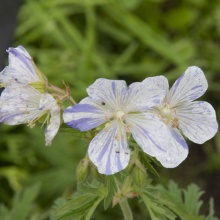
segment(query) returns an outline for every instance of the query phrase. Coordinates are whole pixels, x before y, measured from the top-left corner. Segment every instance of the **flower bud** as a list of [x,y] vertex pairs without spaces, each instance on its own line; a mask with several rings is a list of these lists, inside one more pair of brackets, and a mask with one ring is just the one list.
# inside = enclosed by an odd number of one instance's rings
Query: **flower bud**
[[77,167],[77,179],[78,187],[80,187],[80,185],[84,183],[89,175],[89,164],[90,162],[88,157],[85,157],[85,158],[81,160]]
[[147,175],[145,171],[144,173],[143,170],[135,166],[133,169],[132,175],[134,183],[140,188],[143,188],[145,186],[146,180]]
[[106,182],[105,181],[105,175],[99,173],[97,169],[93,164],[91,167],[91,169],[92,173],[96,180],[102,183]]

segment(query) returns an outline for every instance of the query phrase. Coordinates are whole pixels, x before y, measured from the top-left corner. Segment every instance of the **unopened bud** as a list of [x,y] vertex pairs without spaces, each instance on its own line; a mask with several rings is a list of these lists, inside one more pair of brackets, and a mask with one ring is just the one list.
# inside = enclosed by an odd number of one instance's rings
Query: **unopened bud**
[[141,168],[135,167],[133,169],[132,175],[134,183],[140,188],[143,188],[145,186],[146,180],[147,175],[145,171],[144,173],[143,170],[139,169]]
[[78,187],[85,182],[89,174],[89,164],[90,162],[88,157],[85,157],[85,158],[81,160],[77,167],[77,179]]
[[100,174],[97,170],[97,168],[93,165],[92,164],[91,169],[92,173],[96,180],[102,183],[106,182],[105,181],[105,178],[106,176],[102,174]]

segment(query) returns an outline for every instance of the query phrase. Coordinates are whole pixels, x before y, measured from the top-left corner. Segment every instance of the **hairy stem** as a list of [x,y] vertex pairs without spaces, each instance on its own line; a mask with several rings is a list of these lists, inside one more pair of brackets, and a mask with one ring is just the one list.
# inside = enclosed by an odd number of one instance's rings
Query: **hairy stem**
[[133,217],[132,212],[128,203],[127,198],[123,198],[119,203],[124,216],[124,219],[127,220],[133,220]]

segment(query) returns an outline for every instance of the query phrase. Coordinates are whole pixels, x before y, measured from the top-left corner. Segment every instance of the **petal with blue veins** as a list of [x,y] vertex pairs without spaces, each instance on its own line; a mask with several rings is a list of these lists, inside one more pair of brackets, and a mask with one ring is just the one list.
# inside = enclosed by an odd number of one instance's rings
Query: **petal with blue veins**
[[174,107],[179,105],[184,102],[191,101],[192,101],[200,97],[204,94],[208,87],[208,84],[205,76],[203,72],[200,68],[194,66],[190,66],[181,77],[176,80],[169,93],[168,94],[167,99],[170,105]]
[[107,121],[106,114],[105,112],[97,108],[92,105],[88,104],[76,104],[75,106],[71,106],[67,108],[64,112],[63,117],[65,123],[69,126],[73,128],[77,129],[81,131],[86,131],[94,128],[97,127]]
[[111,175],[120,171],[126,168],[129,162],[130,156],[130,151],[128,147],[127,139],[125,129],[122,123],[116,121],[112,121],[110,126],[106,127],[96,135],[89,145],[88,153],[90,160],[94,163],[97,168],[100,174]]
[[53,96],[47,93],[42,94],[30,86],[16,83],[7,86],[2,93],[0,99],[0,123],[11,125],[26,124],[26,123],[30,124],[34,121],[39,119],[44,115],[50,115],[50,119],[45,133],[46,145],[50,145],[53,139],[57,133],[59,129],[61,121],[60,118],[60,108]]
[[46,105],[50,112],[50,119],[47,127],[45,131],[45,138],[46,146],[50,146],[53,139],[57,133],[59,129],[61,123],[60,112],[60,107],[57,103],[55,99],[49,94],[45,94],[44,99],[45,107]]
[[169,84],[167,78],[163,76],[156,76],[154,77],[149,77],[142,81],[143,84],[150,90],[152,90],[159,89],[160,93],[164,95],[164,96],[168,93],[169,89]]
[[87,92],[89,96],[95,103],[100,105],[104,104],[107,107],[113,111],[118,110],[120,110],[125,105],[127,98],[127,89],[128,89],[125,81],[121,80],[111,80],[100,78],[95,81],[92,85],[87,88]]
[[194,102],[186,103],[177,109],[177,116],[179,119],[179,127],[185,136],[195,143],[201,144],[210,139],[215,135],[218,130],[218,124],[216,118],[216,114],[214,109],[209,103],[202,101],[196,101]]
[[[166,95],[156,83],[161,77],[156,78],[151,77],[150,79],[146,79],[141,83],[135,82],[137,83],[132,83],[129,87],[128,93],[127,104],[125,108],[127,112],[144,111],[149,109],[161,103],[165,96]],[[151,84],[151,85],[148,84],[152,83]]]
[[45,108],[40,108],[40,101],[43,95],[33,88],[29,86],[18,84],[17,85],[16,83],[6,87],[2,93],[0,99],[0,122],[3,123],[10,125],[14,125],[28,123],[34,119],[35,119],[41,116],[46,112]]
[[145,113],[141,114],[132,114],[126,117],[126,123],[134,139],[142,149],[143,151],[151,156],[155,157],[159,155],[167,153],[166,152],[166,150],[169,140],[167,137],[169,136],[168,130],[166,126],[155,114],[149,113]]
[[169,136],[166,137],[169,138],[169,141],[166,148],[166,152],[155,157],[159,160],[163,167],[169,168],[173,168],[176,167],[185,160],[188,155],[188,148],[187,144],[185,140],[177,129],[178,128],[174,128],[168,127],[170,134],[169,132]]
[[26,84],[26,85],[32,82],[39,82],[44,81],[43,77],[42,76],[38,71],[31,57],[27,51],[21,46],[14,48],[10,48],[8,49],[9,57],[9,66],[6,67],[0,74],[0,82],[2,82],[6,85],[8,85],[14,82],[14,81],[18,83]]

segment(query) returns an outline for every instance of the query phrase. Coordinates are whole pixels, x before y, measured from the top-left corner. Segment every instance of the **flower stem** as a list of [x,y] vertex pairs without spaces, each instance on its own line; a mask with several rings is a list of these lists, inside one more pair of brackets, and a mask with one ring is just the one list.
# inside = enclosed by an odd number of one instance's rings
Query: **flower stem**
[[50,85],[47,86],[47,89],[51,92],[52,92],[56,93],[58,97],[61,95],[62,95],[61,99],[64,100],[68,100],[74,105],[76,105],[76,102],[75,101],[70,95],[69,87],[66,86],[66,91],[59,88],[50,84]]
[[133,217],[132,212],[128,203],[127,198],[123,198],[119,203],[124,216],[124,219],[127,220],[133,220]]

